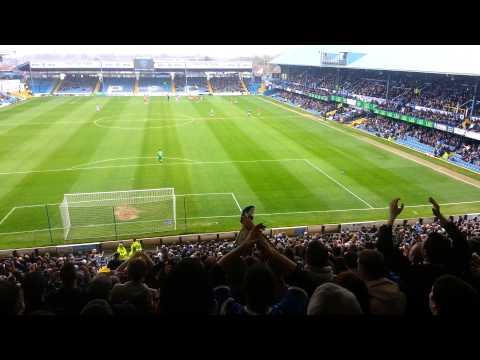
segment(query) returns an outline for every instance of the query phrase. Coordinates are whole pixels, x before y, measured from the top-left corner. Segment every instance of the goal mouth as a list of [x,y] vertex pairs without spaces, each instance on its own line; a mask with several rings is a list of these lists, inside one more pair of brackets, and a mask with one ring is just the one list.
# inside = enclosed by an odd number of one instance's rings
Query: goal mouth
[[139,210],[134,207],[127,205],[122,205],[115,207],[114,213],[116,218],[121,221],[129,221],[133,220],[138,219],[139,215]]
[[[148,224],[152,229],[157,230],[169,231],[176,230],[176,198],[174,188],[160,188],[156,189],[144,189],[120,191],[64,194],[64,199],[60,206],[60,210],[65,240],[72,238],[71,229],[94,229],[113,232],[115,236],[128,231],[139,231]],[[161,219],[168,219],[172,222],[158,224]],[[121,228],[116,227],[122,224]]]

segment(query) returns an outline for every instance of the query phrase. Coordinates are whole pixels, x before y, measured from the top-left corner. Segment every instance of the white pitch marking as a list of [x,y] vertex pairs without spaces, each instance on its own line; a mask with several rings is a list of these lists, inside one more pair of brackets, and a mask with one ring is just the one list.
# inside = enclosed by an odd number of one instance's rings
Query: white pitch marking
[[[282,215],[297,214],[320,213],[340,212],[357,211],[385,210],[389,207],[382,207],[380,208],[369,208],[347,209],[320,210],[304,211],[277,212],[275,213],[257,213],[256,216],[269,216]],[[234,215],[203,216],[197,217],[186,217],[187,220],[209,219],[222,218],[233,218],[238,217],[238,214]],[[0,233],[0,235],[10,234],[8,235],[30,233],[54,230],[63,230],[63,228],[54,228],[50,229],[46,228],[47,229],[39,229],[27,231],[15,232],[8,232]],[[468,202],[442,203],[441,206],[452,205],[456,205],[470,203],[480,203],[480,201],[472,201]],[[15,209],[20,208],[45,206],[45,204],[38,204],[36,205],[28,205],[13,207],[10,213]],[[213,194],[226,194],[231,195],[231,193],[204,193],[202,194],[187,194],[175,195],[178,196],[194,195]],[[432,206],[430,204],[406,206],[404,208],[425,207]],[[161,219],[159,220],[154,220],[136,221],[139,222],[151,222],[167,220],[169,219]],[[78,226],[81,227],[89,227],[102,226],[102,224],[95,224],[97,225],[92,225]],[[55,204],[46,204],[49,205],[59,205],[59,203]],[[7,214],[2,221],[9,215]],[[451,215],[455,217],[460,215]],[[103,238],[108,236],[99,236]],[[378,220],[379,221],[383,221],[386,219]],[[104,225],[112,225],[110,224],[103,224]]]
[[198,161],[189,163],[187,162],[160,163],[142,164],[117,165],[107,166],[99,166],[76,168],[49,169],[45,170],[14,171],[10,172],[0,172],[0,176],[3,175],[13,175],[20,174],[41,173],[58,172],[71,171],[75,171],[92,170],[99,169],[122,168],[136,167],[157,166],[187,165],[210,165],[223,164],[246,163],[269,162],[296,161],[304,161],[304,159],[295,159],[278,159],[256,160],[218,161]]
[[[374,146],[377,145],[372,144],[361,137],[357,135],[336,127],[332,126],[325,120],[319,117],[312,114],[300,112],[300,111],[287,107],[288,105],[283,103],[268,101],[263,98],[258,98],[265,102],[270,104],[298,114],[303,117],[311,119],[324,126],[351,136],[357,139],[368,143]],[[480,189],[480,185],[476,184],[436,167],[428,165],[428,162],[425,160],[427,163],[423,163],[413,158],[403,155],[399,153],[393,152],[394,148],[390,147],[390,151],[379,146],[376,146],[382,149],[393,153],[398,156],[403,158],[414,162],[420,165],[442,174],[449,177],[467,184]],[[362,130],[354,129],[360,131]],[[396,144],[401,146],[401,144]]]
[[375,208],[366,201],[356,194],[339,182],[335,179],[329,175],[323,170],[305,158],[304,161],[316,170],[323,174],[324,175],[339,186],[365,204],[370,208],[372,209]]
[[[92,165],[102,163],[120,160],[124,160],[143,159],[156,159],[156,157],[148,156],[141,156],[137,157],[128,157],[116,158],[112,158],[96,161],[85,163],[78,165],[72,166],[71,169],[77,169],[82,168],[88,165]],[[198,161],[185,158],[171,157],[165,157],[163,158],[168,159],[183,160],[189,162],[198,162]]]
[[[280,214],[303,213],[331,212],[357,211],[374,210],[384,210],[389,208],[387,207],[374,207],[372,208],[361,208],[343,209],[321,210],[302,211],[279,213],[266,213],[260,215],[275,215]],[[233,193],[191,193],[189,194],[176,194],[175,197],[191,196],[226,195],[230,195]],[[24,205],[16,206],[15,209],[26,208],[50,206],[57,206],[62,203],[48,203],[46,204],[40,204]],[[473,204],[480,203],[480,199],[476,201],[454,202],[446,203],[442,203],[438,205],[442,206]],[[429,207],[433,206],[430,204],[421,204],[417,205],[404,206],[406,208]]]
[[0,222],[0,225],[3,224],[4,221],[15,211],[17,207],[13,207],[2,219]]
[[241,214],[242,210],[242,209],[234,193],[232,192],[231,194]]

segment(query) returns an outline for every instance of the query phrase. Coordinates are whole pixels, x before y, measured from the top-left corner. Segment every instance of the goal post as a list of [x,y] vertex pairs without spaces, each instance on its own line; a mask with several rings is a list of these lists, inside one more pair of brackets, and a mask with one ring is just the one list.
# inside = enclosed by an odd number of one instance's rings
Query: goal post
[[60,210],[65,240],[87,238],[104,237],[122,235],[131,235],[160,232],[171,230],[176,230],[176,198],[174,188],[159,188],[157,189],[150,189],[104,192],[81,193],[65,194],[60,206]]

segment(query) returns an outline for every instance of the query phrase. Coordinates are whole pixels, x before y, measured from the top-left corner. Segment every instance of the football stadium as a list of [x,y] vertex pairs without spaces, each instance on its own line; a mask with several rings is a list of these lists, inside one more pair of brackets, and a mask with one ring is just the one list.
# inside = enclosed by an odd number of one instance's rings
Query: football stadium
[[[71,59],[65,56],[6,61],[16,56],[0,51],[0,147],[0,277],[0,294],[7,294],[12,278],[30,295],[1,312],[100,315],[197,312],[206,314],[335,315],[464,315],[479,311],[480,265],[480,107],[477,101],[480,66],[468,60],[480,56],[480,46],[464,46],[454,50],[449,46],[324,46],[300,47],[263,60],[155,57]],[[91,293],[90,284],[109,288],[105,296]],[[57,295],[68,288],[75,300]]]

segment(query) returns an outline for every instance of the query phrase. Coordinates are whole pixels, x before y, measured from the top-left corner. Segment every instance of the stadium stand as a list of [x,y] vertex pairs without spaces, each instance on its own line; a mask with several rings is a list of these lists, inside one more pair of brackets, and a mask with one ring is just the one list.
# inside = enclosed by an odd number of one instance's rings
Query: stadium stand
[[159,94],[163,93],[167,93],[171,92],[171,78],[169,77],[154,78],[148,77],[140,77],[139,82],[139,91],[141,94],[148,93],[152,94],[159,93]]
[[373,116],[353,107],[345,106],[339,109],[335,103],[320,101],[301,95],[285,91],[275,91],[271,96],[276,99],[294,106],[298,106],[313,113],[346,123],[352,122],[360,118],[368,120],[356,126],[357,128],[416,150],[436,157],[443,158],[449,162],[476,172],[480,172],[480,143],[476,140],[450,133],[403,122],[379,116]]
[[131,244],[131,255],[121,242],[113,255],[109,256],[97,249],[87,253],[48,254],[37,250],[21,255],[14,251],[11,256],[0,261],[0,316],[31,315],[80,316],[94,318],[165,315],[182,313],[212,315],[309,315],[404,316],[475,317],[480,315],[480,257],[476,254],[480,249],[480,218],[463,216],[446,218],[435,201],[431,200],[436,219],[429,223],[420,218],[415,223],[395,222],[403,208],[396,199],[389,204],[389,220],[381,226],[363,226],[355,230],[327,233],[287,235],[283,233],[268,236],[263,234],[261,225],[255,225],[251,219],[242,216],[242,226],[235,241],[220,240],[164,245],[152,250],[146,250],[138,240]]
[[49,94],[53,91],[54,87],[58,82],[58,79],[54,79],[50,78],[46,79],[40,78],[36,78],[28,81],[28,85],[32,93],[32,94],[36,94],[40,95],[45,94]]
[[208,86],[207,79],[206,75],[204,76],[198,76],[192,77],[188,76],[187,81],[187,83],[189,87],[189,89],[197,91],[204,93],[208,92]]
[[102,92],[114,95],[114,94],[129,95],[133,95],[133,91],[135,79],[133,78],[103,78]]
[[229,93],[242,92],[243,90],[238,75],[233,76],[215,77],[209,78],[214,91],[214,93]]
[[[427,120],[436,121],[449,126],[462,126],[465,112],[471,104],[473,96],[473,87],[472,80],[461,79],[456,81],[437,74],[419,74],[414,76],[410,74],[393,74],[391,78],[390,91],[387,98],[386,85],[387,81],[385,75],[380,76],[378,72],[362,70],[355,71],[349,70],[338,74],[333,70],[295,69],[288,73],[288,80],[277,80],[276,83],[298,90],[307,90],[312,93],[323,94],[335,94],[355,98],[361,95],[376,99],[382,103],[382,108],[422,118]],[[472,129],[478,128],[478,124],[472,124]]]
[[174,80],[175,84],[176,93],[181,93],[185,91],[185,76],[182,74],[175,74]]
[[0,107],[6,106],[17,103],[17,102],[21,100],[18,97],[10,95],[5,94],[0,92]]
[[415,125],[396,122],[392,120],[376,117],[358,126],[358,127],[383,138],[389,138],[398,143],[409,147],[424,153],[430,154],[439,157],[443,157],[447,152],[448,161],[477,172],[480,172],[480,155],[478,142],[456,135],[422,127]]
[[67,76],[61,83],[58,89],[54,91],[54,94],[59,94],[84,95],[88,95],[92,93],[94,89],[97,82],[97,79],[93,77],[81,76]]

